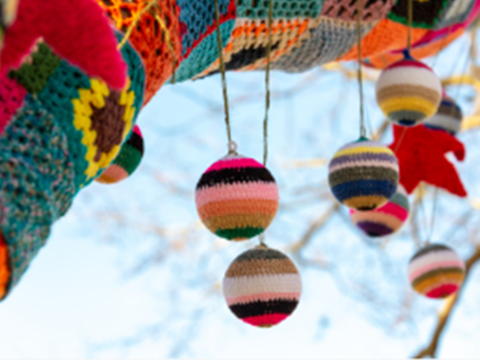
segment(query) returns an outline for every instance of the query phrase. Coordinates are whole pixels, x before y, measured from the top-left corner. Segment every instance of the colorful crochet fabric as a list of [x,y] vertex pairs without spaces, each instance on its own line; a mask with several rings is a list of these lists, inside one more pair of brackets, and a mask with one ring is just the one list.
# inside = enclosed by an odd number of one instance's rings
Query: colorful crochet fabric
[[446,159],[445,154],[451,151],[460,162],[465,158],[465,147],[460,141],[446,132],[433,130],[428,128],[422,124],[417,126],[408,128],[395,125],[393,127],[394,142],[389,146],[396,155],[398,159],[400,170],[400,182],[405,188],[410,195],[422,181],[444,189],[455,195],[462,197],[468,196],[466,191],[453,164]]
[[294,263],[283,253],[265,246],[259,246],[255,248],[244,252],[234,260],[228,269],[223,281],[223,291],[227,304],[234,315],[250,325],[267,328],[278,324],[291,315],[298,305],[302,289],[301,277]]
[[435,115],[425,121],[424,124],[428,128],[445,131],[452,135],[456,135],[460,131],[463,115],[460,107],[456,104],[454,100],[446,95],[444,95],[442,99],[441,103]]
[[10,26],[13,22],[16,16],[18,4],[18,0],[0,0],[0,52],[3,46],[3,39],[6,28]]
[[390,198],[395,194],[398,183],[398,165],[397,160],[392,151],[382,144],[362,138],[355,142],[347,144],[338,150],[333,157],[329,165],[329,183],[333,194],[338,201],[350,208],[361,211],[368,211],[373,210],[387,203]]
[[384,69],[376,83],[376,96],[378,104],[385,115],[392,121],[400,125],[409,126],[416,125],[421,122],[434,115],[440,105],[442,93],[442,87],[439,79],[431,68],[421,62],[414,60],[407,52],[404,59],[391,65]]
[[413,289],[418,293],[429,298],[438,299],[442,299],[455,293],[459,289],[463,282],[465,274],[465,264],[455,251],[445,245],[437,244],[433,244],[425,247],[416,253],[410,261],[408,268],[408,276]]
[[110,166],[97,178],[95,180],[100,183],[109,184],[117,183],[124,180],[132,174],[140,164],[144,153],[144,141],[139,127],[136,124],[133,130],[127,140],[122,146],[118,155]]
[[368,236],[371,237],[381,237],[393,234],[399,230],[406,221],[408,219],[410,208],[407,194],[403,186],[399,184],[396,192],[392,198],[384,205],[372,211],[358,211],[351,209],[350,212],[350,216],[353,224]]
[[235,241],[249,239],[263,232],[273,220],[278,210],[279,200],[278,188],[274,179],[268,169],[254,159],[244,157],[232,153],[211,165],[202,176],[197,184],[195,198],[197,210],[202,221],[210,231],[220,237]]

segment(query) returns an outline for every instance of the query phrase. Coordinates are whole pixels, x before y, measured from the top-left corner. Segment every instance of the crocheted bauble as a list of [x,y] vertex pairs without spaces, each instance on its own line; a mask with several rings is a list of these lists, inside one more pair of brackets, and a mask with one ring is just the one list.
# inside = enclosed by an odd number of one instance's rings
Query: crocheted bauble
[[408,218],[410,208],[407,194],[404,188],[399,183],[396,194],[383,206],[371,211],[358,211],[351,209],[350,214],[353,223],[363,232],[370,237],[380,237],[390,235],[398,231]]
[[411,285],[416,292],[429,298],[437,299],[444,298],[453,294],[459,289],[463,282],[465,274],[465,266],[463,261],[455,251],[445,245],[433,244],[425,247],[416,253],[410,261],[408,268],[408,274]]
[[346,145],[338,150],[329,164],[329,183],[332,191],[337,200],[350,208],[361,211],[368,211],[373,210],[387,203],[390,198],[395,194],[397,188],[399,176],[398,162],[393,152],[387,147],[380,143],[361,138],[360,140]]
[[461,109],[455,102],[453,99],[445,95],[442,99],[441,103],[435,115],[424,122],[424,125],[429,128],[433,129],[446,131],[452,135],[456,135],[460,131],[461,123],[463,116]]
[[272,175],[267,168],[252,158],[248,158],[231,153],[209,167],[202,176],[197,185],[195,198],[197,210],[202,221],[209,230],[218,236],[231,240],[245,240],[260,234],[267,228],[274,218],[278,209],[279,199],[278,187]]
[[419,61],[414,60],[406,53],[403,59],[385,68],[381,74],[376,84],[376,96],[378,104],[385,115],[394,123],[405,126],[409,126],[416,125],[430,117],[436,113],[441,101],[442,95],[442,90],[440,81],[431,68]]
[[243,253],[234,260],[228,269],[223,281],[223,292],[227,303],[230,309],[238,318],[247,323],[254,326],[267,328],[276,325],[291,315],[297,306],[300,298],[302,288],[301,277],[294,263],[285,255],[279,251],[263,246],[258,246]]
[[97,182],[107,184],[117,183],[129,177],[138,167],[142,159],[144,152],[144,141],[139,127],[136,124],[127,141],[122,146],[119,155],[114,161],[96,180]]

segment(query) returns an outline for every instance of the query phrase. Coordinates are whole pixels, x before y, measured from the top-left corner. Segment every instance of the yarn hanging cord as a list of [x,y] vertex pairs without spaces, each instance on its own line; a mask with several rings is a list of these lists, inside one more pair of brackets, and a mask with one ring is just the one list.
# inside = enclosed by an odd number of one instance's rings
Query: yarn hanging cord
[[408,0],[408,16],[407,35],[407,45],[408,53],[410,53],[411,49],[411,31],[413,19],[413,0]]
[[362,37],[361,30],[362,8],[362,0],[357,0],[357,22],[356,26],[357,34],[357,47],[358,57],[357,61],[358,65],[357,74],[357,78],[359,90],[360,114],[360,138],[366,138],[366,131],[364,113],[364,106],[363,85],[362,62],[362,50],[361,43]]
[[[265,75],[265,114],[263,124],[263,140],[264,148],[263,161],[263,165],[266,166],[268,158],[268,130],[269,114],[271,94],[270,91],[270,79],[271,63],[272,41],[272,34],[273,12],[273,0],[269,0],[269,4],[267,26],[267,36],[268,40],[267,42],[266,57],[267,61]],[[265,240],[265,236],[263,232],[259,237],[260,246],[266,247]]]
[[220,12],[218,2],[218,0],[214,0],[215,14],[217,40],[219,55],[219,61],[221,77],[222,85],[222,89],[224,104],[225,123],[227,132],[228,144],[229,153],[236,153],[236,144],[232,141],[229,110],[228,97],[226,77],[226,70],[223,53],[223,48],[220,27]]

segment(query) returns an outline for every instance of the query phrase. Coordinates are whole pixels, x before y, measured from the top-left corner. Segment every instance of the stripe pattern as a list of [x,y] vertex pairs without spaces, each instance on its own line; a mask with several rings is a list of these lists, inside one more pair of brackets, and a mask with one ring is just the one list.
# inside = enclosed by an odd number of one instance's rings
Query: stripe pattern
[[408,217],[410,208],[407,194],[403,186],[399,184],[396,192],[392,198],[383,206],[371,211],[358,211],[351,209],[350,214],[351,219],[355,226],[370,237],[380,237],[390,235],[398,231],[406,221]]
[[390,198],[395,194],[397,188],[399,177],[399,170],[397,158],[393,152],[387,147],[380,143],[361,138],[360,140],[346,145],[338,150],[329,164],[329,183],[333,194],[338,201],[350,208],[360,211],[368,211],[373,210],[387,203]]
[[463,282],[465,274],[465,266],[463,261],[455,251],[445,245],[437,244],[433,244],[425,247],[415,254],[410,261],[408,268],[408,274],[409,280],[413,288],[416,292],[429,298],[437,299],[444,298],[453,294],[459,289]]
[[198,213],[202,221],[209,230],[218,236],[230,240],[239,241],[249,239],[262,233],[272,222],[278,210],[279,200],[278,188],[274,178],[267,168],[252,158],[248,158],[235,154],[229,154],[209,167],[200,179],[197,185],[195,199]]
[[442,90],[440,81],[431,68],[419,61],[416,61],[407,54],[405,58],[391,65],[383,70],[376,84],[376,96],[378,104],[385,115],[392,121],[397,124],[404,126],[411,126],[416,125],[430,117],[436,113],[441,101]]
[[131,175],[139,166],[144,154],[144,142],[142,134],[139,127],[135,125],[133,130],[128,139],[122,146],[118,156],[114,161],[96,180],[97,182],[105,184],[112,184],[122,181]]
[[301,277],[294,263],[285,255],[279,251],[261,245],[243,253],[234,260],[228,269],[223,281],[223,291],[227,304],[234,315],[250,325],[267,328],[276,325],[291,315],[298,305],[302,288]]
[[461,122],[463,118],[463,114],[460,107],[457,105],[453,99],[445,95],[442,99],[441,103],[435,115],[424,122],[424,125],[428,127],[433,129],[446,131],[452,135],[456,135],[460,130],[461,126]]

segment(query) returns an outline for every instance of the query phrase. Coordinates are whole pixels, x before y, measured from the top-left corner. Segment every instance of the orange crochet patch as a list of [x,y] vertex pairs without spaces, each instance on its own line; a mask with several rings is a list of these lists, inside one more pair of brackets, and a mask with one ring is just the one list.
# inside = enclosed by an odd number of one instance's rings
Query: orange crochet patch
[[[153,6],[144,14],[141,17],[130,36],[129,40],[142,58],[145,67],[146,75],[146,86],[144,100],[144,105],[148,103],[153,96],[167,79],[173,74],[173,63],[179,66],[181,53],[180,28],[178,18],[178,11],[175,0],[158,0],[157,5]],[[95,0],[106,12],[109,17],[117,28],[125,34],[136,15],[150,3],[150,0],[138,0],[134,2],[130,0]],[[173,50],[174,59],[171,58],[172,51],[166,38],[170,38],[170,43]],[[162,23],[157,19],[161,19],[163,23],[168,30],[168,33],[162,29]]]
[[[378,55],[385,52],[402,49],[406,47],[407,43],[408,30],[406,26],[392,21],[388,19],[382,19],[362,40],[362,54],[363,58]],[[412,43],[414,43],[422,38],[429,30],[412,28],[411,31],[411,35]],[[356,60],[358,55],[356,44],[348,53],[341,57],[338,61]]]
[[[416,48],[412,48],[410,52],[413,58],[420,59],[431,56],[434,56],[455,40],[465,33],[463,28],[459,28],[454,32],[450,33],[446,38],[441,38],[425,45]],[[401,60],[404,56],[400,53],[387,53],[375,56],[368,59],[368,64],[376,68],[384,68],[397,61]]]
[[10,271],[8,257],[8,248],[0,233],[0,300],[6,295],[6,289],[10,276]]

